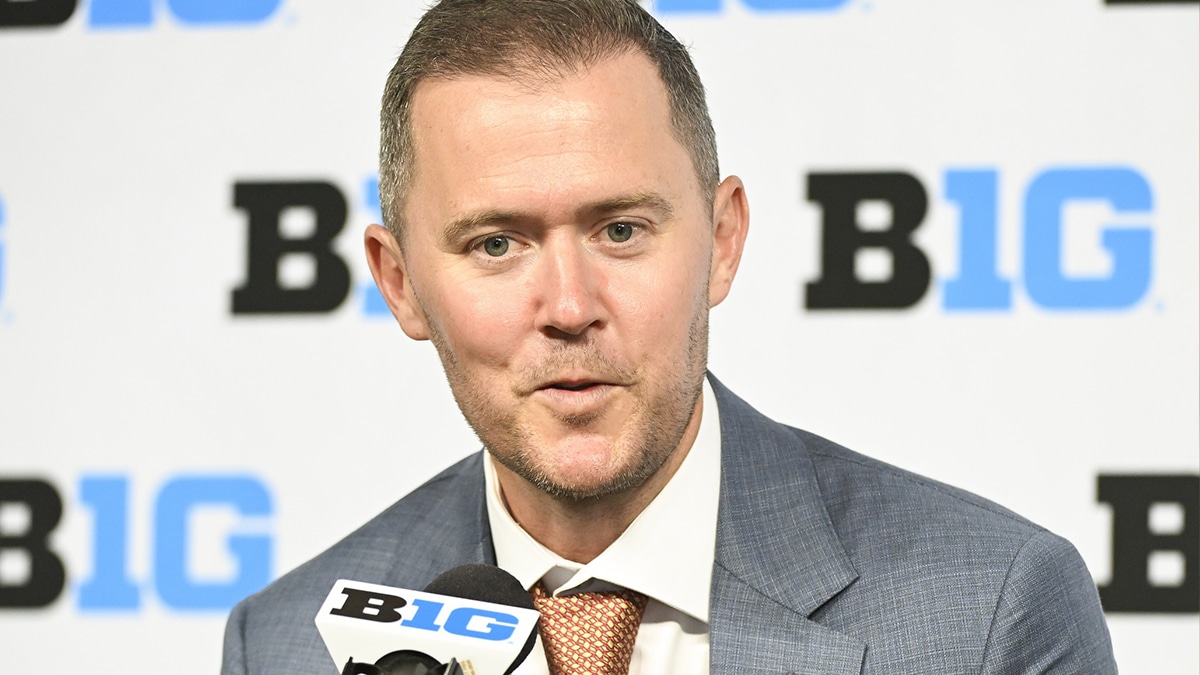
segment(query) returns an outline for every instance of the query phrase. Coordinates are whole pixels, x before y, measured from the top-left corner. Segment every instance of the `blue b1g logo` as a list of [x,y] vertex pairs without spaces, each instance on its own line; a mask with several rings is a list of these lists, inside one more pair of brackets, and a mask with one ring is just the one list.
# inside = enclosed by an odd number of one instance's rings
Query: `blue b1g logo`
[[[1118,309],[1134,306],[1143,296],[1151,283],[1152,233],[1146,222],[1135,226],[1106,226],[1101,232],[1098,244],[1111,262],[1109,273],[1085,277],[1068,274],[1064,269],[1064,208],[1075,202],[1105,202],[1114,213],[1147,219],[1154,205],[1150,186],[1141,174],[1127,167],[1075,167],[1046,170],[1035,176],[1026,189],[1022,217],[1022,263],[1025,291],[1033,302],[1047,309]],[[945,179],[946,198],[958,204],[961,215],[960,271],[957,277],[944,282],[945,304],[948,309],[1007,309],[1011,304],[1011,281],[1001,276],[996,269],[997,195],[998,174],[995,170],[947,171]]]
[[[1010,224],[1019,227],[1021,248],[1019,276],[1006,276],[999,270],[1000,217],[999,190],[1000,172],[993,168],[947,170],[943,177],[945,199],[959,211],[958,274],[942,283],[944,309],[954,311],[1006,311],[1012,308],[1015,288],[1020,284],[1029,300],[1041,309],[1086,311],[1130,309],[1141,302],[1152,282],[1153,234],[1150,224],[1154,203],[1150,182],[1138,171],[1126,166],[1066,166],[1048,168],[1034,175],[1025,188],[1022,207],[1004,212],[1018,214]],[[812,310],[902,309],[916,305],[933,285],[931,259],[912,236],[925,221],[930,192],[914,174],[893,172],[815,172],[807,175],[807,197],[821,208],[821,269],[818,278],[805,285],[805,308]],[[1071,250],[1086,249],[1107,260],[1107,269],[1082,273],[1069,268],[1065,211],[1071,206],[1099,204],[1125,223],[1103,223],[1095,239]],[[864,254],[881,254],[891,268],[880,278],[867,278],[858,265]],[[879,206],[887,215],[881,223],[867,223],[860,215],[865,204]]]
[[[283,0],[91,0],[87,10],[87,22],[89,26],[99,28],[129,28],[148,27],[167,16],[185,26],[249,25],[263,22],[275,14],[281,5]],[[61,25],[74,15],[80,0],[0,0],[0,28],[43,27]]]
[[721,11],[725,4],[738,2],[750,10],[769,12],[785,12],[828,11],[840,9],[849,3],[849,0],[655,0],[654,9],[660,13],[704,12],[709,13]]
[[[144,594],[152,587],[161,602],[170,609],[188,611],[226,611],[244,597],[264,587],[271,579],[273,538],[261,521],[273,514],[272,498],[265,485],[254,476],[179,475],[165,482],[157,492],[152,512],[151,581],[134,579],[130,557],[131,527],[136,524],[130,516],[130,478],[126,475],[83,475],[79,485],[79,500],[92,517],[92,573],[78,586],[78,608],[89,611],[132,611],[141,608]],[[50,539],[64,513],[64,501],[56,485],[36,478],[0,479],[0,517],[0,541],[0,556],[20,560],[21,575],[0,575],[0,608],[42,608],[55,602],[67,586],[68,570],[63,558],[53,548]],[[197,560],[198,518],[214,509],[233,513],[237,523],[219,536],[219,544],[233,563],[233,573],[221,579],[197,578],[192,569]]]
[[174,18],[183,24],[252,24],[264,21],[274,14],[283,0],[164,0],[92,0],[89,12],[89,25],[101,27],[147,26],[153,24],[156,5],[164,5]]

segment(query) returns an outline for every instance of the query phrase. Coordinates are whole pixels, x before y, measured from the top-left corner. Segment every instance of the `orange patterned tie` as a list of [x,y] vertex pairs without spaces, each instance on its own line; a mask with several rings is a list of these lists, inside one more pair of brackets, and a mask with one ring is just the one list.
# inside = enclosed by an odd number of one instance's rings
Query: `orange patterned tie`
[[540,629],[551,675],[627,675],[633,650],[633,646],[648,597],[635,591],[588,592],[558,597],[549,596],[540,582],[532,589],[535,605],[541,614]]

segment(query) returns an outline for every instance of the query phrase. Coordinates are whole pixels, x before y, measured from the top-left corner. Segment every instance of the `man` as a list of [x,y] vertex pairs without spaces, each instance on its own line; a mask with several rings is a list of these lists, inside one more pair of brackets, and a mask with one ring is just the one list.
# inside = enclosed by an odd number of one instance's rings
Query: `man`
[[[444,570],[469,562],[498,563],[538,596],[566,596],[621,588],[642,613],[628,667],[630,673],[919,673],[1116,672],[1094,584],[1067,542],[987,501],[858,455],[818,437],[769,421],[706,374],[707,311],[727,297],[749,225],[746,193],[736,176],[719,182],[713,136],[701,85],[685,50],[632,0],[444,0],[423,17],[389,77],[382,113],[381,190],[386,228],[370,226],[365,241],[372,274],[405,334],[435,344],[457,402],[486,449],[440,474],[340,543],[237,607],[228,624],[223,673],[336,673],[313,626],[313,617],[337,577],[418,589]],[[519,673],[574,672],[549,650],[537,649]]]

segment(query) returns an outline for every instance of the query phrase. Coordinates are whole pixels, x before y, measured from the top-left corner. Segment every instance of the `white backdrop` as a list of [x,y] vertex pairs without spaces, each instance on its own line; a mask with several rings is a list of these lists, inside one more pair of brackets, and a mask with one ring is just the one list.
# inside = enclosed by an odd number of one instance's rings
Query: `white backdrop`
[[[62,590],[33,607],[0,609],[0,672],[30,672],[44,664],[85,663],[94,674],[169,667],[184,675],[216,672],[224,617],[233,600],[305,560],[478,444],[456,410],[431,346],[409,342],[390,319],[370,309],[360,233],[372,221],[378,102],[385,75],[425,3],[406,1],[0,0],[0,482],[0,591],[56,585],[40,547],[66,567]],[[743,176],[752,202],[751,236],[734,294],[713,313],[711,369],[763,412],[875,456],[993,498],[1074,541],[1102,586],[1114,580],[1113,509],[1097,499],[1098,475],[1197,474],[1200,463],[1200,23],[1197,3],[1014,2],[1010,0],[738,0],[675,2],[653,7],[665,24],[690,46],[708,89],[725,173]],[[912,239],[933,267],[929,290],[904,309],[813,309],[804,286],[822,276],[822,209],[806,188],[812,174],[881,172],[910,174],[928,197],[928,211]],[[232,294],[248,277],[248,210],[235,206],[235,183],[327,182],[346,200],[349,214],[333,249],[349,266],[354,289],[335,310],[312,313],[234,314]],[[1193,598],[1188,612],[1109,611],[1118,661],[1124,673],[1197,673],[1200,627]],[[959,275],[963,232],[995,214],[995,277],[1011,283],[1008,306],[985,311],[948,308],[943,283]],[[1028,261],[1040,220],[1025,207],[1055,176],[1077,181],[1062,210],[1061,255],[1050,273]],[[1068,281],[1106,280],[1133,293],[1131,301],[1110,288],[1092,306],[1052,307],[1043,290],[1057,275]],[[1195,585],[1197,552],[1167,549],[1150,556],[1149,586]],[[32,507],[11,490],[19,479],[53,487],[64,513],[44,544],[30,535],[46,512],[44,489]],[[1167,500],[1148,515],[1151,532],[1196,532],[1193,511]],[[324,273],[302,254],[280,265],[281,283],[304,288]],[[964,174],[995,177],[995,208],[954,188]],[[301,208],[282,216],[283,235],[303,239],[314,230],[314,214]],[[862,278],[888,279],[889,255],[867,251],[856,268]],[[1106,232],[1145,232],[1148,251],[1106,247]],[[1085,199],[1088,187],[1115,173],[1120,185]],[[1149,204],[1121,201],[1140,186],[1149,191]],[[869,204],[858,212],[862,223],[887,217]]]

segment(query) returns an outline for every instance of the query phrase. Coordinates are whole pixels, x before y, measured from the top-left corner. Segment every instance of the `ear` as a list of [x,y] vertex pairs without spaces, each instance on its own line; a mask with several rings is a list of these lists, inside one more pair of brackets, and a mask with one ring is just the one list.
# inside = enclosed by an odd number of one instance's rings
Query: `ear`
[[739,265],[749,227],[749,206],[743,183],[737,176],[729,176],[716,188],[713,207],[713,245],[709,284],[709,306],[714,307],[724,300],[728,294]]
[[368,263],[375,282],[392,313],[406,335],[415,340],[427,340],[430,336],[428,321],[414,294],[402,251],[391,232],[380,225],[372,224],[365,230],[364,241]]

